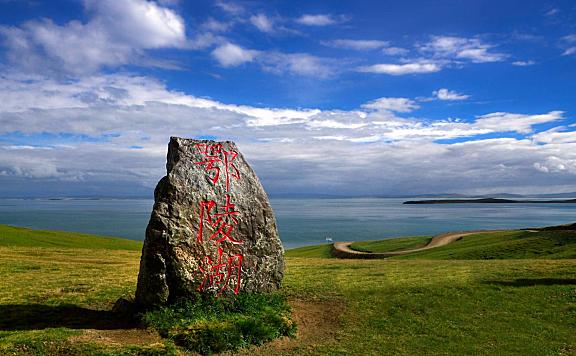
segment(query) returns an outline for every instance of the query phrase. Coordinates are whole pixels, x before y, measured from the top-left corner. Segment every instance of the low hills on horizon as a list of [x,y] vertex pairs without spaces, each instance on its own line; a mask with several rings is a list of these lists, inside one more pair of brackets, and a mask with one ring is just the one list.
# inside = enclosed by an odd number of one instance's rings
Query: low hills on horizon
[[576,199],[566,199],[544,200],[519,200],[496,198],[481,198],[479,199],[442,199],[422,200],[418,200],[406,201],[402,204],[479,204],[546,204],[561,204],[565,203],[572,204],[576,204]]

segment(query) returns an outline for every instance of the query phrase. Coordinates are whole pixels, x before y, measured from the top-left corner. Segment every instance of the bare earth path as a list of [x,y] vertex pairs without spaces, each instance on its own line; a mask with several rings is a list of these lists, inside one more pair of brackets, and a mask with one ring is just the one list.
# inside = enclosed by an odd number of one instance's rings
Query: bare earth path
[[342,258],[367,259],[373,259],[389,257],[427,250],[447,245],[459,239],[464,236],[484,232],[496,232],[502,230],[479,230],[475,231],[469,231],[445,233],[433,237],[426,246],[418,248],[387,252],[376,253],[357,251],[350,248],[353,242],[337,242],[333,244],[332,252],[335,257]]

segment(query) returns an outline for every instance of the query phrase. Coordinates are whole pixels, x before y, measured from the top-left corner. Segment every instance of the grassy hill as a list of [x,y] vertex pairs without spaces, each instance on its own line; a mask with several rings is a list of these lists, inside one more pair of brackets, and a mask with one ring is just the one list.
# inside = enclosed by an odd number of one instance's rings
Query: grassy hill
[[[273,342],[258,348],[243,349],[242,354],[389,354],[572,355],[576,353],[576,261],[573,257],[573,234],[554,232],[536,233],[513,232],[504,234],[468,236],[452,245],[429,251],[429,255],[378,260],[341,260],[328,258],[329,244],[286,251],[286,268],[283,292],[289,298],[299,329],[298,339]],[[118,297],[128,297],[134,294],[140,255],[138,243],[129,241],[133,248],[106,248],[123,245],[118,240],[79,234],[42,232],[0,227],[0,274],[2,281],[0,292],[0,354],[102,354],[119,355],[142,354],[176,354],[182,351],[169,339],[162,338],[152,330],[141,330],[118,319],[109,311]],[[408,241],[397,241],[385,248],[397,248]]]
[[412,249],[422,247],[426,245],[430,241],[431,237],[420,236],[416,237],[394,238],[376,241],[364,241],[356,242],[351,245],[351,248],[358,251],[369,252],[373,253],[386,252],[398,251],[408,249]]
[[18,227],[4,225],[0,225],[0,246],[25,247],[58,248],[108,249],[109,250],[122,250],[141,251],[142,247],[142,242],[118,238],[97,236],[93,235],[70,232],[58,231],[36,230]]
[[395,259],[457,259],[461,260],[492,259],[571,259],[576,258],[576,231],[508,231],[507,232],[483,233],[465,236],[461,239],[448,245],[438,248],[395,257]]
[[[525,231],[521,230],[480,233],[466,236],[448,245],[428,250],[386,258],[395,260],[402,259],[468,260],[507,259],[576,259],[576,231],[566,230],[552,230],[544,229],[540,231]],[[431,237],[407,237],[405,238],[394,238],[382,240],[354,242],[350,247],[355,250],[367,252],[387,252],[422,247],[429,241]],[[298,248],[286,251],[286,255],[292,257],[305,257],[330,258],[330,245],[317,245]]]

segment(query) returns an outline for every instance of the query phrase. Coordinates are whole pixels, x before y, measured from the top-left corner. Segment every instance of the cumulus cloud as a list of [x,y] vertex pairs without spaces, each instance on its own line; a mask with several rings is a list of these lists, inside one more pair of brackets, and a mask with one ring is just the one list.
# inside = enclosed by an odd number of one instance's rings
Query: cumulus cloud
[[507,54],[491,51],[496,46],[484,42],[477,38],[468,38],[449,36],[433,36],[429,42],[417,46],[421,52],[432,55],[435,58],[454,60],[464,60],[476,63],[497,62],[502,61],[507,58]]
[[454,101],[465,100],[469,98],[471,96],[463,94],[443,88],[433,92],[434,97],[439,100],[448,101]]
[[258,53],[257,51],[245,49],[237,45],[231,43],[227,43],[218,47],[212,51],[212,55],[218,62],[218,63],[224,67],[233,67],[241,65],[247,62],[252,62]]
[[104,0],[84,0],[87,11],[94,14],[91,24],[98,23],[122,42],[131,44],[143,48],[153,48],[170,47],[180,45],[185,41],[185,25],[183,19],[171,9],[161,7],[153,2],[142,0],[128,0],[124,1]]
[[[429,42],[416,44],[416,49],[420,54],[421,58],[402,58],[399,64],[391,63],[384,63],[361,66],[356,69],[361,72],[386,74],[391,75],[400,75],[430,73],[438,72],[444,68],[456,65],[460,65],[465,62],[473,63],[499,62],[509,58],[507,54],[494,51],[495,46],[484,42],[478,38],[468,38],[449,36],[432,36]],[[392,47],[382,47],[382,53],[392,56],[403,56],[410,52],[404,48]],[[533,63],[516,61],[516,65],[528,65]]]
[[265,71],[279,75],[289,75],[306,76],[320,78],[327,78],[333,75],[336,71],[333,61],[323,58],[304,53],[287,53],[272,51],[261,51],[246,49],[237,45],[229,43],[225,43],[212,51],[212,55],[222,67],[235,67],[250,62],[254,62]]
[[362,105],[362,108],[370,110],[379,110],[397,112],[410,112],[415,110],[420,107],[412,100],[407,98],[388,98],[384,97],[372,101]]
[[532,132],[534,125],[558,121],[563,119],[563,111],[552,111],[548,113],[536,115],[528,115],[502,112],[498,112],[480,116],[476,119],[475,127],[490,129],[497,132],[516,132],[526,134]]
[[[270,192],[313,192],[340,191],[354,194],[372,192],[387,193],[430,191],[497,189],[530,187],[545,183],[547,187],[573,186],[573,171],[567,168],[576,157],[576,144],[568,137],[570,128],[540,133],[524,138],[481,139],[477,135],[513,132],[529,135],[538,124],[556,122],[564,117],[557,111],[542,114],[492,113],[469,120],[434,120],[410,117],[419,106],[410,98],[381,98],[368,102],[353,110],[334,110],[271,108],[228,104],[167,89],[164,84],[149,78],[120,75],[94,76],[63,82],[41,77],[34,78],[3,74],[0,84],[0,114],[2,118],[0,129],[0,174],[11,179],[33,179],[39,182],[70,182],[99,187],[104,193],[111,182],[125,182],[126,186],[151,188],[164,173],[166,143],[170,135],[189,137],[206,135],[235,140],[258,172]],[[473,137],[475,141],[441,144],[438,140]],[[552,156],[562,160],[563,169]],[[31,143],[42,143],[43,149]]]
[[543,161],[535,162],[534,167],[538,170],[545,173],[561,173],[576,174],[576,159],[568,159],[555,156],[548,156]]
[[560,126],[552,129],[535,134],[531,138],[537,142],[546,143],[554,143],[558,144],[569,143],[576,143],[576,131],[566,131],[568,128]]
[[377,64],[366,66],[362,66],[358,68],[358,71],[362,72],[394,75],[398,76],[399,75],[416,74],[437,72],[441,70],[441,66],[435,63],[406,63],[404,64]]
[[0,34],[8,51],[8,58],[12,64],[36,72],[41,72],[47,70],[77,74],[94,72],[104,66],[116,66],[139,61],[147,49],[185,46],[186,40],[185,25],[182,18],[173,10],[145,0],[130,0],[122,1],[104,0],[100,1],[86,0],[84,3],[90,18],[88,22],[72,21],[64,25],[58,25],[47,19],[26,22],[21,27],[0,27]]

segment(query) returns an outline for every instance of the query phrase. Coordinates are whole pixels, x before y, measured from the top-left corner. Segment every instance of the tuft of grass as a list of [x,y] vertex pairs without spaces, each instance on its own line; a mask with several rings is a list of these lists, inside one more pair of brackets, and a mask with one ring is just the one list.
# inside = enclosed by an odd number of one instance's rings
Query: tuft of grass
[[0,225],[0,246],[23,247],[71,248],[101,249],[114,250],[123,250],[138,251],[142,249],[142,242],[118,238],[98,236],[87,234],[59,231],[36,230],[5,225]]
[[177,345],[182,346],[189,350],[205,354],[230,350],[234,351],[249,345],[260,345],[267,341],[283,336],[294,336],[296,327],[291,318],[290,308],[286,301],[285,297],[279,294],[242,294],[230,299],[220,298],[199,298],[195,300],[182,300],[173,305],[164,307],[157,310],[146,312],[142,318],[146,325],[155,329],[164,337],[172,339]]
[[418,236],[414,237],[392,238],[375,241],[366,241],[354,242],[350,247],[351,249],[364,252],[378,253],[383,252],[389,252],[422,247],[426,245],[430,241],[431,237],[423,236]]

